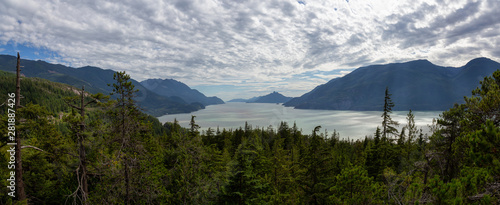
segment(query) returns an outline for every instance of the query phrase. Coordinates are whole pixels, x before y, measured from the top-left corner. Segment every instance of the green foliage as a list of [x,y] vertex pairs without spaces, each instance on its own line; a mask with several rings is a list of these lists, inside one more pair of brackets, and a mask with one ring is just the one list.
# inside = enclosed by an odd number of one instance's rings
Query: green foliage
[[199,134],[198,130],[200,127],[199,125],[195,123],[195,120],[194,120],[196,116],[194,116],[192,115],[190,123],[190,134],[193,138],[194,137]]
[[72,164],[76,161],[72,158],[68,158],[67,154],[74,145],[70,140],[62,136],[58,130],[53,120],[49,120],[49,112],[43,107],[29,103],[23,108],[19,109],[16,113],[26,120],[17,126],[21,137],[23,138],[23,145],[29,145],[41,149],[26,148],[22,150],[23,154],[23,178],[26,185],[26,192],[31,203],[42,204],[55,204],[64,203],[65,198],[60,196],[67,195],[70,188],[74,182],[72,170]]
[[330,188],[333,193],[333,195],[329,197],[334,204],[379,204],[383,202],[380,197],[384,195],[384,189],[382,185],[378,182],[374,182],[372,178],[368,176],[367,171],[360,166],[350,166],[343,169],[341,173],[335,177],[335,185]]
[[[50,114],[54,116],[60,112],[65,112],[69,110],[66,105],[64,101],[65,97],[71,97],[76,95],[75,88],[65,84],[57,83],[42,79],[36,78],[22,78],[21,89],[21,93],[24,98],[22,100],[23,104],[27,104],[30,103],[34,104],[43,105],[48,110]],[[2,103],[6,100],[7,93],[11,93],[15,92],[15,87],[16,79],[15,75],[0,75],[0,99]],[[1,109],[0,113],[2,113],[6,110]]]
[[500,141],[500,128],[494,125],[492,121],[488,120],[480,129],[460,139],[459,144],[464,145],[468,145],[462,149],[467,157],[464,163],[469,166],[480,167],[488,169],[493,175],[500,176],[500,147],[499,149]]
[[[490,77],[486,77],[481,83],[481,87],[472,92],[473,96],[469,98],[465,96],[465,104],[457,105],[442,114],[441,119],[438,120],[439,129],[435,132],[431,138],[431,145],[434,146],[437,152],[444,161],[444,167],[440,167],[444,180],[449,181],[457,176],[460,170],[461,165],[471,163],[470,152],[475,147],[474,151],[478,151],[477,155],[482,155],[477,146],[491,146],[498,147],[495,131],[500,125],[500,119],[497,117],[500,110],[500,69]],[[491,148],[485,152],[496,153],[495,148]]]
[[440,179],[437,175],[432,179],[430,181],[429,187],[432,194],[435,198],[435,202],[438,204],[462,204],[467,203],[470,198],[476,194],[484,192],[486,183],[491,180],[491,177],[486,169],[478,168],[465,167],[460,174],[461,176],[453,179],[449,182],[445,182]]
[[261,204],[268,200],[266,197],[269,193],[269,185],[265,179],[267,173],[269,173],[269,162],[263,153],[263,146],[259,136],[254,134],[248,139],[244,139],[236,151],[234,159],[231,163],[231,175],[229,179],[229,183],[225,189],[225,195],[223,196],[223,200],[232,204]]

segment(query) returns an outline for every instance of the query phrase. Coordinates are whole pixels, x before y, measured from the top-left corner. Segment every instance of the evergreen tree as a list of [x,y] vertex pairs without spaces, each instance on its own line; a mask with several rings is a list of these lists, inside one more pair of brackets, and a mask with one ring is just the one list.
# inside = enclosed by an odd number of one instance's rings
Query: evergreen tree
[[344,168],[340,174],[335,177],[335,185],[330,188],[333,193],[330,197],[333,203],[338,204],[381,204],[382,202],[381,198],[384,194],[384,189],[382,185],[376,182],[374,182],[372,178],[368,176],[367,171],[360,166],[353,166],[351,165]]
[[305,203],[316,204],[325,204],[328,196],[329,185],[332,179],[329,177],[332,170],[330,166],[332,159],[324,139],[319,135],[317,133],[322,126],[316,126],[313,131],[308,144],[303,151],[300,152],[300,166],[302,174],[299,179],[300,184],[306,195],[304,200]]
[[[439,203],[457,203],[457,201],[463,202],[465,196],[470,196],[492,188],[486,187],[487,182],[493,179],[498,180],[500,178],[498,168],[499,164],[497,150],[499,140],[498,129],[500,121],[498,117],[500,108],[500,71],[498,70],[491,75],[480,82],[481,86],[476,89],[472,92],[473,97],[465,97],[465,103],[460,105],[456,104],[450,109],[442,114],[440,119],[438,119],[437,128],[430,139],[430,146],[432,151],[429,155],[432,157],[428,164],[440,174],[430,180],[430,186],[433,190],[433,194],[437,196]],[[480,199],[489,200],[485,196],[489,194],[483,193],[483,197],[477,197]],[[490,191],[489,193],[498,196],[500,195]],[[464,192],[461,190],[471,190],[471,187],[475,187],[470,191]]]
[[[45,107],[29,103],[25,106],[16,112],[23,121],[23,123],[17,126],[17,131],[23,135],[23,145],[21,148],[23,153],[23,179],[25,183],[28,202],[36,204],[63,204],[66,199],[64,195],[68,195],[73,192],[74,184],[76,178],[73,172],[74,170],[72,165],[75,161],[74,158],[69,158],[67,153],[71,153],[75,144],[69,138],[62,136],[50,114]],[[73,190],[65,189],[70,187]]]
[[271,176],[269,182],[272,188],[271,197],[270,201],[274,204],[292,203],[287,196],[294,191],[293,189],[299,188],[295,186],[295,184],[291,178],[292,161],[290,158],[289,151],[284,149],[285,143],[284,145],[285,138],[277,138],[274,142],[271,153],[273,153],[267,158],[270,158],[272,163],[271,172]]
[[380,179],[380,177],[384,168],[382,164],[381,154],[380,152],[381,140],[381,136],[380,129],[381,128],[377,127],[374,138],[373,143],[368,150],[366,155],[367,157],[365,161],[366,163],[366,169],[368,173],[368,176],[372,177],[376,180]]
[[392,102],[391,95],[393,95],[389,93],[388,87],[386,87],[385,93],[384,104],[383,113],[381,117],[383,118],[382,125],[382,141],[391,140],[393,139],[388,139],[392,136],[396,136],[398,131],[396,128],[399,124],[398,122],[392,120],[391,116],[390,115],[392,112],[392,108],[394,107],[394,103]]
[[200,127],[199,125],[195,123],[195,120],[194,120],[196,116],[192,115],[191,118],[190,125],[189,123],[190,127],[190,133],[191,137],[194,137],[199,134],[198,130]]
[[140,166],[140,163],[146,155],[143,144],[144,138],[149,134],[142,131],[148,128],[142,121],[144,119],[133,98],[138,91],[130,80],[130,76],[123,72],[116,72],[113,77],[116,82],[112,85],[113,91],[110,95],[116,95],[116,100],[113,108],[107,112],[111,120],[111,131],[109,140],[110,150],[113,154],[111,161],[114,166],[112,170],[119,170],[119,173],[111,172],[111,178],[124,184],[121,185],[117,184],[113,184],[115,190],[109,189],[108,191],[114,192],[120,195],[110,195],[112,196],[123,199],[122,203],[127,204],[138,203],[140,192],[144,187],[139,188],[134,186],[134,184],[140,183],[134,179],[139,178],[135,173]]
[[407,124],[404,129],[408,131],[407,138],[407,140],[403,142],[402,149],[405,150],[401,153],[405,156],[404,157],[403,163],[407,166],[411,166],[413,161],[412,156],[417,155],[415,152],[416,150],[415,144],[417,137],[419,134],[419,132],[415,123],[414,117],[415,117],[411,109],[410,109],[409,113],[408,113],[406,118],[407,120]]
[[263,177],[269,172],[269,162],[263,153],[262,143],[259,136],[258,137],[254,132],[249,139],[244,139],[237,149],[234,160],[231,167],[231,172],[232,172],[229,183],[226,187],[224,196],[221,197],[225,202],[229,202],[231,204],[262,204],[269,200],[265,199],[269,193],[269,185]]

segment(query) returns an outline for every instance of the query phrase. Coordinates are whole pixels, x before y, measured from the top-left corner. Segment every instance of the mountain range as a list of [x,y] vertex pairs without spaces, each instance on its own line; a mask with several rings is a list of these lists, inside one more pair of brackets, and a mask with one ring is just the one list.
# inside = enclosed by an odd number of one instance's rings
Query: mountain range
[[[462,67],[446,67],[435,65],[426,60],[419,60],[402,63],[395,63],[383,65],[374,65],[359,68],[341,78],[335,78],[303,95],[293,99],[276,92],[263,96],[246,99],[234,99],[228,102],[282,103],[286,106],[290,106],[300,109],[358,110],[382,110],[384,99],[384,92],[387,87],[395,104],[394,110],[445,110],[452,107],[454,103],[463,103],[463,96],[470,96],[472,90],[476,88],[484,77],[491,75],[495,70],[500,69],[499,63],[486,58],[478,58],[472,60]],[[166,114],[187,113],[202,109],[206,106],[224,103],[221,99],[214,97],[207,97],[202,93],[189,87],[183,83],[172,79],[151,79],[140,82],[130,79],[139,91],[135,99],[145,112],[154,116],[160,116]],[[93,93],[101,92],[105,94],[112,92],[112,88],[108,84],[114,83],[113,77],[114,71],[89,66],[78,68],[74,68],[62,65],[48,63],[43,61],[21,60],[22,69],[21,73],[27,77],[37,77],[47,79],[51,81],[63,83],[79,88],[85,86],[86,91]],[[0,70],[15,72],[16,57],[7,55],[0,55]]]
[[210,105],[220,104],[224,104],[224,101],[217,97],[207,97],[202,93],[195,89],[192,89],[185,84],[181,82],[171,79],[149,79],[140,82],[144,87],[162,96],[170,97],[173,96],[177,96],[189,103],[199,102],[205,106]]
[[470,96],[472,90],[476,88],[484,77],[489,76],[500,67],[499,63],[486,58],[476,58],[459,68],[437,66],[426,60],[419,60],[402,63],[395,63],[383,65],[375,65],[359,68],[340,78],[333,79],[325,84],[318,86],[309,92],[299,97],[292,99],[283,105],[290,106],[300,109],[356,110],[382,110],[384,102],[384,93],[387,86],[395,106],[392,110],[446,110],[456,103],[462,103],[465,96]]
[[271,93],[263,96],[255,97],[248,99],[233,99],[227,102],[237,102],[256,103],[283,103],[287,102],[293,98],[291,97],[287,97],[275,91]]
[[[112,84],[116,81],[112,78],[115,71],[102,69],[97,67],[88,66],[79,68],[74,68],[58,64],[53,64],[38,60],[38,61],[20,59],[22,67],[21,73],[27,77],[37,77],[49,80],[55,82],[64,83],[79,88],[85,85],[85,90],[92,93],[96,93],[100,92],[104,94],[108,94],[112,92],[112,88],[107,84]],[[208,104],[204,100],[196,101],[198,95],[204,95],[198,92],[195,97],[186,100],[182,98],[190,95],[185,93],[174,95],[164,96],[148,89],[136,80],[130,79],[137,90],[139,90],[135,99],[144,112],[156,116],[160,116],[165,114],[182,113],[187,113],[202,109]],[[14,72],[17,59],[15,56],[5,55],[0,55],[0,70]],[[215,99],[214,101],[220,102]]]

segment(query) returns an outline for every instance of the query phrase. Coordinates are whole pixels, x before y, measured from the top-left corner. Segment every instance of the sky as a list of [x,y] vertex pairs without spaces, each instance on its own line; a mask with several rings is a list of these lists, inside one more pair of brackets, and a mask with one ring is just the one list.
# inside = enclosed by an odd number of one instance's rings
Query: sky
[[0,54],[16,55],[19,51],[23,58],[61,64],[77,68],[89,65],[119,71],[125,71],[133,78],[139,81],[152,78],[173,79],[180,81],[210,96],[217,96],[226,101],[235,98],[248,98],[277,91],[287,96],[297,97],[334,78],[344,76],[356,68],[371,65],[426,59],[437,65],[459,67],[476,57],[486,57],[500,62],[500,1],[496,0],[279,0],[118,0],[111,1],[96,0],[0,0]]

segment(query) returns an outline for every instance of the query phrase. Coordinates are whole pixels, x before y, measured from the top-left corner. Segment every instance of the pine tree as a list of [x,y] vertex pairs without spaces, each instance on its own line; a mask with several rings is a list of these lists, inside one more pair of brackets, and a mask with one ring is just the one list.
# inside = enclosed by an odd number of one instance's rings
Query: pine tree
[[378,183],[373,181],[373,178],[369,177],[367,171],[359,166],[355,166],[349,165],[343,169],[340,174],[335,177],[335,185],[329,189],[334,193],[329,197],[333,202],[335,204],[382,204],[382,201],[379,199],[383,197],[384,188]]
[[138,91],[130,80],[130,76],[123,72],[116,72],[113,77],[116,82],[112,85],[113,91],[110,95],[118,95],[114,106],[115,107],[108,111],[108,114],[112,120],[111,140],[112,150],[115,150],[115,161],[121,163],[121,169],[124,182],[124,189],[125,193],[123,193],[124,204],[132,204],[136,198],[132,195],[136,195],[139,190],[134,190],[133,181],[132,181],[135,175],[132,172],[139,167],[140,158],[146,156],[142,144],[141,138],[145,133],[141,131],[147,128],[141,122],[143,119],[142,115],[134,100],[135,94]]
[[415,149],[415,144],[417,137],[419,133],[418,129],[415,123],[414,116],[414,115],[411,109],[410,109],[409,113],[408,113],[406,118],[407,120],[407,124],[405,127],[408,132],[407,139],[405,143],[404,141],[404,147],[405,151],[404,151],[406,163],[410,165],[411,159],[411,157]]
[[380,148],[381,144],[381,136],[380,129],[381,128],[377,127],[374,138],[373,143],[368,150],[367,153],[365,164],[368,175],[376,180],[380,178],[379,176],[381,176],[383,169],[384,168],[381,163],[382,159],[381,158]]
[[61,134],[50,114],[45,107],[29,103],[17,111],[18,116],[23,119],[23,123],[18,124],[18,132],[22,133],[24,145],[21,147],[23,154],[23,180],[27,186],[25,187],[29,202],[35,204],[63,204],[66,199],[60,195],[62,194],[61,185],[66,188],[73,187],[75,179],[72,173],[73,169],[74,158],[68,158],[68,154],[74,149],[74,142]]
[[199,125],[195,123],[195,120],[194,120],[196,116],[192,115],[191,118],[190,125],[189,123],[190,127],[190,133],[191,137],[194,137],[198,135],[199,134],[198,130],[200,127]]
[[389,137],[397,135],[398,130],[395,128],[400,124],[397,122],[392,120],[391,116],[390,115],[392,112],[392,108],[394,107],[394,103],[392,102],[391,95],[393,95],[389,93],[388,87],[386,87],[385,93],[383,113],[381,117],[383,118],[382,125],[382,139],[383,141],[390,140]]
[[309,142],[300,153],[300,166],[302,174],[298,180],[302,188],[306,195],[305,202],[311,204],[324,204],[328,196],[327,192],[329,189],[329,184],[332,179],[328,177],[332,170],[331,165],[332,158],[325,142],[324,138],[317,134],[321,126],[316,126],[313,131],[311,136],[308,140]]
[[229,183],[225,188],[225,194],[221,197],[226,203],[233,204],[262,204],[265,202],[264,198],[268,194],[269,188],[269,184],[264,180],[264,176],[269,173],[270,164],[263,151],[262,141],[255,131],[253,132],[249,139],[244,139],[238,147],[231,167],[231,174]]

